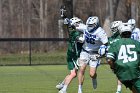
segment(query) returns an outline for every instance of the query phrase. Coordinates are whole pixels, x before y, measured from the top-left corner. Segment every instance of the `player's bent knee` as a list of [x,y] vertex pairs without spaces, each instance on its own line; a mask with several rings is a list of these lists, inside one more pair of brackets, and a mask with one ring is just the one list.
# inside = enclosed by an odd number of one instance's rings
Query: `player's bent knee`
[[96,76],[96,73],[94,72],[90,72],[90,77],[92,78]]
[[90,74],[90,77],[93,78],[94,76],[94,74]]
[[70,76],[74,78],[77,76],[77,73],[73,72],[69,74],[71,75]]

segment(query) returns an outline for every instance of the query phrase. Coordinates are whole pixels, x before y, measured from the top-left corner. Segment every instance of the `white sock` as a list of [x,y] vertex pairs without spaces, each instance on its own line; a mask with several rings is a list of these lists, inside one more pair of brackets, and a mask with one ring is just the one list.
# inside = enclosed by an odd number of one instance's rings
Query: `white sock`
[[79,85],[78,87],[78,91],[82,91],[82,85]]
[[64,85],[62,89],[60,90],[66,91],[67,90],[67,86],[69,85]]
[[121,91],[122,87],[123,86],[119,85],[117,87],[117,91]]

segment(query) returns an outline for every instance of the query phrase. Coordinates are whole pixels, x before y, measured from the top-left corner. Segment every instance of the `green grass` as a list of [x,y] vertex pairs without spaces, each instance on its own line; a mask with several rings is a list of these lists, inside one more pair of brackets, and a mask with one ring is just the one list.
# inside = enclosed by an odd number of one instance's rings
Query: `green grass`
[[[56,93],[59,91],[55,88],[56,84],[57,84],[64,79],[64,78],[68,73],[67,66],[65,65],[48,65],[44,66],[1,66],[0,69],[0,93]],[[89,76],[88,71],[88,67],[85,74],[85,81],[83,87],[83,93],[115,93],[116,89],[116,78],[109,68],[108,65],[101,65],[98,69],[97,74],[98,72],[98,86],[96,90],[93,90],[90,77]],[[71,83],[69,87],[67,93],[77,93],[78,83],[77,78],[75,78]],[[131,93],[130,91],[123,86],[123,93]]]
[[[41,53],[32,53],[31,60],[31,64],[66,64],[66,51],[53,51],[55,52]],[[21,64],[25,65],[29,65],[30,63],[29,59],[29,55],[28,53],[26,54],[6,54],[0,55],[0,65],[23,65]]]
[[[54,52],[42,53],[32,53],[31,59],[31,63],[32,65],[37,64],[37,65],[40,64],[52,65],[56,64],[54,65],[60,64],[58,65],[63,65],[67,64],[66,59],[66,51],[52,51]],[[22,54],[18,53],[20,54],[6,54],[0,55],[0,65],[4,66],[7,65],[30,65],[29,56],[28,52],[27,54]],[[103,60],[102,63],[105,63],[105,59],[101,59]]]

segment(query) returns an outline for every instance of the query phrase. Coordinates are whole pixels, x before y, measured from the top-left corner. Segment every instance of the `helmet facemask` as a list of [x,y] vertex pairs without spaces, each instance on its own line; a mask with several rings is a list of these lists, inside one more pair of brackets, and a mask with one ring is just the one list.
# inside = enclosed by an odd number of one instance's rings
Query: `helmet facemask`
[[81,23],[83,23],[82,20],[77,17],[74,17],[70,19],[70,24],[71,26],[75,26],[75,27],[79,25]]
[[122,23],[122,21],[115,21],[111,23],[111,30],[113,34],[114,34],[119,31],[119,27]]
[[78,27],[79,25],[80,24],[84,22],[80,21],[77,21],[79,22],[75,22],[73,25],[73,26]]
[[117,27],[113,28],[111,30],[113,34],[114,34],[119,31]]
[[135,24],[131,24],[132,30],[136,29],[135,28]]
[[90,32],[90,33],[96,30],[99,26],[99,20],[97,16],[91,16],[93,17],[89,17],[86,22],[88,32]]
[[96,24],[89,24],[88,23],[87,28],[89,32],[93,32],[92,31],[96,26]]
[[136,25],[136,23],[135,19],[129,19],[128,22],[128,24],[130,24],[132,28],[132,30],[134,30]]

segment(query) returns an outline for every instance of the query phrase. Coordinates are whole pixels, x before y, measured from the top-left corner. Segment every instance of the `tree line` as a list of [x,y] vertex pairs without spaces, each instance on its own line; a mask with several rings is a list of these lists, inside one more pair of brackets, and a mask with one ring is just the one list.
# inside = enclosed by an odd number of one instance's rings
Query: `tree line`
[[[69,18],[73,16],[76,16],[80,18],[85,22],[88,17],[94,15],[98,16],[100,20],[101,26],[104,26],[107,33],[110,33],[108,27],[110,22],[114,20],[121,20],[125,22],[130,18],[132,18],[136,19],[137,25],[139,28],[140,26],[140,1],[138,0],[0,0],[0,38],[68,38],[68,37],[66,29],[63,29],[62,20],[60,16],[60,8],[62,5],[66,6],[67,14]],[[0,53],[21,53],[21,51],[28,51],[28,43],[26,42],[0,42]],[[52,41],[54,42],[34,42],[32,43],[32,47],[33,51],[46,51],[54,50],[58,49],[58,45],[60,50],[62,48],[66,48],[66,42],[58,42]],[[105,21],[109,19],[109,22]],[[62,29],[58,29],[61,28],[62,26]]]

